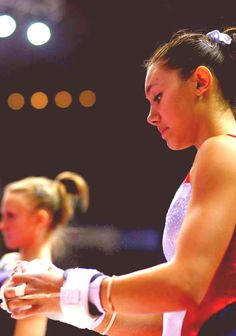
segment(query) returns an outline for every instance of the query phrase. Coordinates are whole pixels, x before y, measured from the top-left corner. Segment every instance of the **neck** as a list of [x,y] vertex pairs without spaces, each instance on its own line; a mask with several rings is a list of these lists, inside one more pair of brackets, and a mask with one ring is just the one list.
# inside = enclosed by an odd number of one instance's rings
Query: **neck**
[[51,245],[48,241],[43,244],[36,246],[38,245],[36,245],[21,249],[20,251],[21,259],[28,261],[30,261],[37,258],[51,260]]
[[231,109],[227,109],[223,111],[220,111],[220,113],[215,113],[215,115],[211,115],[211,118],[203,123],[199,133],[198,134],[198,140],[196,143],[196,147],[197,149],[201,146],[204,141],[211,137],[222,135],[231,134],[236,135],[236,122],[233,113]]

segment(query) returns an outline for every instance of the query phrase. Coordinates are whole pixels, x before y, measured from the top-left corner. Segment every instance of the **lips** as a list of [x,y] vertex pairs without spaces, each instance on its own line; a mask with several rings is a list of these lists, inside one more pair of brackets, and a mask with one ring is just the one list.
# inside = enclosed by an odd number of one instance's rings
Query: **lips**
[[158,130],[160,133],[163,138],[164,133],[167,131],[168,127],[164,127],[162,128],[158,128]]

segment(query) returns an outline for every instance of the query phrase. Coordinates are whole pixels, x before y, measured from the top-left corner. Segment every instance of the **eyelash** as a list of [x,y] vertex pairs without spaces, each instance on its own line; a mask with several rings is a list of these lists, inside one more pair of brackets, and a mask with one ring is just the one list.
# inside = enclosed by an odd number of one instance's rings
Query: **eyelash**
[[156,102],[160,103],[160,101],[162,94],[160,93],[158,94],[154,97],[153,101]]

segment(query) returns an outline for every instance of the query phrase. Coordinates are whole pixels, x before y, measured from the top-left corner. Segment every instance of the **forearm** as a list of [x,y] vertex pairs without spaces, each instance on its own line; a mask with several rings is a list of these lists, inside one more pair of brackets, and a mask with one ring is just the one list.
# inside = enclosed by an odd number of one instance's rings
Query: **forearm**
[[14,336],[33,336],[31,335],[38,336],[42,336],[46,335],[47,326],[47,322],[48,320],[45,316],[41,315],[36,315],[38,316],[33,316],[20,320],[17,321],[15,327],[14,332]]
[[142,314],[180,310],[185,310],[191,307],[194,303],[188,291],[187,286],[185,288],[184,272],[179,272],[178,267],[166,263],[161,265],[140,271],[116,277],[113,278],[111,286],[110,297],[108,299],[108,290],[110,278],[106,278],[103,282],[101,288],[101,301],[105,311],[110,312],[112,311],[110,303],[113,305],[113,310],[119,313],[126,314]]
[[[132,315],[126,315],[118,314],[108,333],[109,336],[118,336],[122,335],[131,336],[161,336],[162,334],[162,314]],[[111,314],[107,314],[104,319],[101,325],[100,325],[94,330],[99,333],[103,332],[107,326],[111,318]]]

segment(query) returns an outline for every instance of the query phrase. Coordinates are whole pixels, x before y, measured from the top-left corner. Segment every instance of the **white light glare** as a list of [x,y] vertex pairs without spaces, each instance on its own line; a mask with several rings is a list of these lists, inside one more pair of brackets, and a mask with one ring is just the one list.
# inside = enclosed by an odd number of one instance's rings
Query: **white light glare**
[[14,19],[11,16],[7,15],[0,15],[0,38],[4,38],[8,37],[13,34],[16,28],[16,23]]
[[39,22],[37,22],[30,25],[27,31],[27,36],[29,41],[34,45],[41,45],[47,43],[51,36],[51,33],[49,28],[46,24]]

